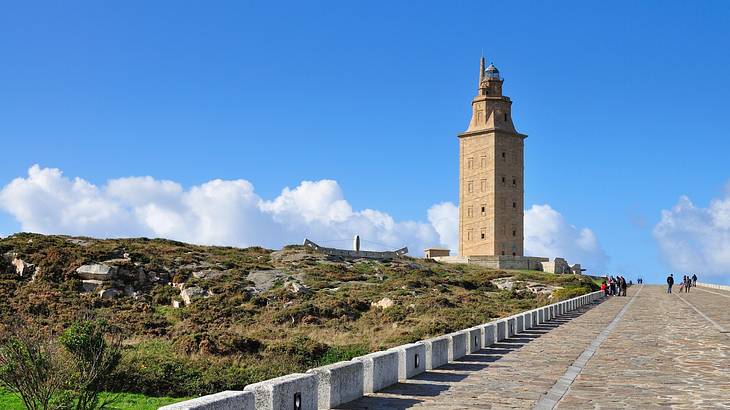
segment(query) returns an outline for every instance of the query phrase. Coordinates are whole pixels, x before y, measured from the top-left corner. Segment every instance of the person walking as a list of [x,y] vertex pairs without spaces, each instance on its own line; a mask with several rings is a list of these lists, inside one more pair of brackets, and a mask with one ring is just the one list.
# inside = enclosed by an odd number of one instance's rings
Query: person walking
[[692,280],[690,276],[688,276],[686,277],[685,288],[685,292],[688,293],[689,293],[690,289],[692,286]]
[[668,286],[667,291],[667,293],[672,293],[672,287],[674,283],[674,281],[673,274],[671,274],[667,277],[666,281]]
[[607,297],[608,295],[608,287],[605,280],[601,283],[600,289],[603,293],[604,291],[604,296]]
[[695,275],[694,273],[692,276],[692,286],[695,287],[696,287],[697,277],[696,273]]
[[626,297],[627,287],[627,283],[624,277],[622,275],[620,278],[620,287],[622,296]]

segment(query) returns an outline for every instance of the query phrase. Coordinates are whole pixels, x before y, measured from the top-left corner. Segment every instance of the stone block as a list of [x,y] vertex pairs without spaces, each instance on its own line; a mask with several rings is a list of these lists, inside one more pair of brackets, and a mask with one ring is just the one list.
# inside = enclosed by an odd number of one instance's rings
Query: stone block
[[478,351],[483,347],[482,340],[483,336],[482,335],[482,331],[478,326],[473,328],[467,329],[469,336],[468,338],[467,353],[473,353]]
[[398,380],[406,380],[425,371],[426,345],[422,342],[416,342],[416,343],[399,346],[391,349],[398,352]]
[[106,264],[100,263],[95,264],[83,265],[76,269],[77,276],[82,279],[93,280],[100,280],[105,281],[112,280],[116,275],[118,268],[115,266],[110,266]]
[[161,407],[157,410],[255,410],[255,396],[253,392],[243,391],[225,391]]
[[522,315],[516,315],[518,316],[514,317],[515,323],[515,329],[514,333],[516,334],[524,332],[524,316]]
[[505,320],[501,320],[497,322],[496,323],[496,341],[499,342],[505,340],[507,337],[507,323]]
[[377,352],[364,356],[353,359],[363,362],[363,387],[364,393],[372,393],[383,389],[398,382],[399,356],[397,351],[389,350],[387,351]]
[[531,328],[532,326],[532,312],[527,312],[523,314],[522,313],[523,321],[523,331]]
[[429,370],[440,367],[448,363],[449,359],[449,339],[446,335],[441,337],[427,340],[423,342],[426,348],[426,369]]
[[547,317],[545,308],[541,308],[537,310],[538,316],[538,323],[541,324],[545,322],[546,322],[547,319],[545,318]]
[[253,392],[243,391],[223,391],[221,392],[161,407],[157,410],[255,410],[255,396]]
[[496,323],[490,323],[488,324],[482,325],[482,346],[487,347],[492,345],[497,341],[495,340],[496,334]]
[[317,395],[318,408],[323,408],[328,409],[351,401],[359,398],[363,396],[364,367],[362,361],[344,361],[312,369],[307,372],[313,374],[317,377],[318,394]]
[[254,392],[256,405],[256,410],[271,410],[290,409],[313,410],[317,409],[317,377],[313,374],[307,374],[296,373],[268,380],[246,386],[244,391]]
[[468,337],[468,331],[464,330],[447,335],[449,338],[449,362],[460,358],[466,355],[467,351]]
[[508,318],[507,321],[507,330],[506,328],[507,334],[507,338],[514,336],[516,333],[516,321],[514,317],[512,318]]

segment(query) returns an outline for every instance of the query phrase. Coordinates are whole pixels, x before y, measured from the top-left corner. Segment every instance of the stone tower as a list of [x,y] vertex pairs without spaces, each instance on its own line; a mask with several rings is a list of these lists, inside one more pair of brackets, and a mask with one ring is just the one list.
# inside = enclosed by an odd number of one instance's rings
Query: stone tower
[[478,91],[472,102],[472,116],[467,130],[458,136],[460,145],[460,193],[460,222],[459,256],[493,256],[498,255],[523,256],[524,182],[524,162],[523,155],[525,135],[517,132],[512,121],[510,98],[502,94],[503,81],[496,67],[492,64],[485,68],[485,61],[482,56],[480,64]]

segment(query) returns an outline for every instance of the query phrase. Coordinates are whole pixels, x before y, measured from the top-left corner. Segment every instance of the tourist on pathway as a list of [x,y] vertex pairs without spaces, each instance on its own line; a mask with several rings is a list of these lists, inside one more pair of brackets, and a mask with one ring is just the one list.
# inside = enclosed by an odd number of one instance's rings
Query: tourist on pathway
[[605,279],[601,284],[600,289],[604,294],[604,296],[608,297],[608,289]]
[[615,296],[616,294],[616,282],[613,276],[611,276],[609,280],[610,291],[610,295]]
[[667,293],[672,293],[672,287],[674,283],[674,281],[673,274],[671,274],[667,277],[666,281],[668,286],[667,291]]
[[685,288],[685,292],[687,293],[689,292],[691,287],[692,287],[692,281],[691,277],[687,276],[686,275]]
[[692,276],[692,286],[695,287],[696,287],[697,277],[696,273],[695,275],[694,273]]
[[622,275],[620,278],[620,283],[621,295],[625,297],[626,295],[627,287],[627,283],[624,277]]

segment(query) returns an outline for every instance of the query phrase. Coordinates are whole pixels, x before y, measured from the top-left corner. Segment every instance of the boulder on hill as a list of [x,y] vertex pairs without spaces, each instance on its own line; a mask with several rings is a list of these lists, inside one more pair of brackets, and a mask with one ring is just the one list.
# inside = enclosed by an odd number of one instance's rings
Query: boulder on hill
[[253,282],[255,287],[258,291],[263,292],[268,290],[272,288],[276,282],[286,277],[287,276],[285,272],[281,270],[275,269],[270,270],[259,270],[251,271],[247,276],[247,280]]
[[104,281],[113,279],[117,272],[117,267],[108,265],[103,263],[93,264],[83,265],[76,270],[77,275],[82,279],[89,279],[100,280]]
[[186,288],[181,291],[180,296],[183,300],[186,306],[191,304],[196,300],[208,296],[208,292],[200,287],[195,286],[193,287]]
[[103,299],[112,299],[118,297],[121,293],[119,290],[112,288],[108,289],[106,289],[99,291],[99,296]]
[[224,274],[223,273],[222,271],[214,270],[203,270],[199,271],[193,272],[193,277],[200,279],[215,279],[220,277]]

